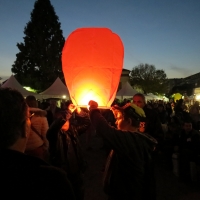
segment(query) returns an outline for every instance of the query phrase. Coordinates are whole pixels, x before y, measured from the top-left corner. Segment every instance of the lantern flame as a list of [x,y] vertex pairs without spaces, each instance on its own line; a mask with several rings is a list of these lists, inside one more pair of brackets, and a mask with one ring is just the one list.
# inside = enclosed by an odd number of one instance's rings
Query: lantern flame
[[[98,102],[98,103],[100,107],[104,107],[105,105],[105,103],[103,97],[101,96],[91,89],[88,90],[90,91],[86,91],[84,87],[79,89],[80,91],[80,93],[76,93],[75,99],[73,96],[72,99],[73,104],[74,104],[81,107],[85,107],[88,103],[90,100],[94,100],[94,101]],[[78,101],[74,100],[77,99]]]

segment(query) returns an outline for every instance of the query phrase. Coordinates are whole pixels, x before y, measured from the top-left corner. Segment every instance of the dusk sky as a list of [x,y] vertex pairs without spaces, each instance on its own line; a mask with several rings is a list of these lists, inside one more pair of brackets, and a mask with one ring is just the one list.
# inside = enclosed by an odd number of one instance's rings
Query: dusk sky
[[[130,70],[141,63],[153,64],[157,69],[163,69],[169,78],[183,78],[194,74],[200,72],[200,0],[50,0],[53,6],[61,24],[61,28],[63,31],[63,35],[66,39],[71,32],[78,28],[85,27],[106,27],[110,29],[114,32],[119,35],[124,45],[124,63],[123,68]],[[23,42],[24,32],[24,28],[30,20],[30,14],[34,7],[35,0],[0,0],[0,76],[4,79],[12,76],[11,67],[14,62],[19,51],[15,44]]]

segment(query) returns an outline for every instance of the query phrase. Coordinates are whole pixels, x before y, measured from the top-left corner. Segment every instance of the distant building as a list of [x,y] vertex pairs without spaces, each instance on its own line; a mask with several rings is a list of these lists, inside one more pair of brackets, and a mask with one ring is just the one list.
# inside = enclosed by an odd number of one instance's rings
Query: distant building
[[122,87],[122,85],[128,81],[129,81],[130,77],[129,75],[131,71],[126,69],[123,69],[121,75],[120,81],[119,84],[118,89],[119,91]]

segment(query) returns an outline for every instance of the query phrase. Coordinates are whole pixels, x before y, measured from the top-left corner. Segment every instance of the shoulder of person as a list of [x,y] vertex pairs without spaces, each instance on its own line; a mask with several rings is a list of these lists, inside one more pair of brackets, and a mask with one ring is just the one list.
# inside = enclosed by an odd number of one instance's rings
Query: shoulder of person
[[32,113],[33,113],[38,116],[42,116],[43,117],[47,115],[47,111],[43,110],[39,108],[33,108],[29,107],[29,111]]
[[200,132],[194,129],[192,131],[192,135],[196,137],[200,138]]
[[70,199],[75,200],[74,193],[70,182],[65,171],[59,168],[55,167],[43,162],[39,163],[38,167],[34,167],[32,171],[32,179],[33,181],[36,180],[38,181],[37,186],[38,187],[42,188],[43,191],[48,191],[48,194],[45,195],[48,197],[52,196],[50,197],[53,199]]

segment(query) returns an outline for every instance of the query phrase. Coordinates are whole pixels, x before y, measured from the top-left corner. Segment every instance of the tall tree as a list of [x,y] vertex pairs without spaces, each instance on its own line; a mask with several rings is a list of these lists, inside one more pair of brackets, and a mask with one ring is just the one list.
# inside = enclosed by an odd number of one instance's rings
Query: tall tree
[[130,81],[132,86],[137,87],[143,90],[145,94],[148,93],[152,93],[156,94],[156,93],[160,94],[164,94],[166,91],[166,83],[167,77],[164,71],[165,70],[157,70],[154,65],[144,64],[139,64],[139,65],[133,68],[130,74]]
[[64,45],[65,39],[63,36],[63,33],[61,29],[61,24],[59,23],[59,19],[55,12],[54,8],[51,4],[50,0],[36,0],[33,11],[31,13],[31,20],[25,25],[24,31],[25,37],[23,37],[25,43],[17,43],[17,46],[20,52],[16,54],[16,59],[11,69],[18,81],[22,84],[33,88],[41,91],[47,88],[54,82],[57,77],[63,78],[61,58],[62,49]]

